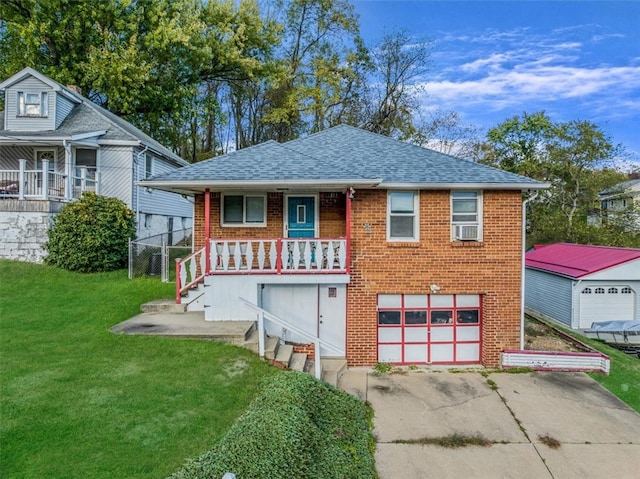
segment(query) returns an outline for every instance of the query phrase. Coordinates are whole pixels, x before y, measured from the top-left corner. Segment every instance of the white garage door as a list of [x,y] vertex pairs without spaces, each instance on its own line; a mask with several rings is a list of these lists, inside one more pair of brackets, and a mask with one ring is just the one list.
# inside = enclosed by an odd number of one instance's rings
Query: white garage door
[[594,285],[582,288],[580,296],[580,320],[579,322],[580,328],[589,328],[593,322],[620,320],[630,320],[634,319],[635,292],[629,286],[621,285],[614,285],[600,286]]
[[425,295],[379,294],[378,299],[378,361],[400,364],[472,364],[480,362],[481,346],[481,311],[479,295]]

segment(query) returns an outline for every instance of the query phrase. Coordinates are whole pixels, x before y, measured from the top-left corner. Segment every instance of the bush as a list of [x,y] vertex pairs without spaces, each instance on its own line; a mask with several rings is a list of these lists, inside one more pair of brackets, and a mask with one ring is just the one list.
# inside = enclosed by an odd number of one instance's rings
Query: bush
[[240,479],[260,478],[279,479],[328,479],[343,478],[364,479],[377,477],[374,462],[374,443],[371,434],[371,410],[362,402],[304,373],[283,372],[270,379],[262,392],[230,429],[217,446],[173,475],[171,479],[189,479],[220,478],[227,472],[233,472]]
[[135,214],[120,200],[95,194],[91,192],[85,192],[80,200],[65,205],[55,219],[53,225],[48,234],[48,241],[44,246],[48,253],[46,263],[72,271],[87,273],[109,271],[122,268],[127,264],[129,239],[135,237]]

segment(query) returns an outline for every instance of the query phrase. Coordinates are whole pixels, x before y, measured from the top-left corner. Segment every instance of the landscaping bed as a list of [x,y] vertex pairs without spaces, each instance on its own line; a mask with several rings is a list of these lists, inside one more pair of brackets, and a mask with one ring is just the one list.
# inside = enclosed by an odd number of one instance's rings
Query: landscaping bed
[[557,331],[548,325],[529,316],[525,317],[525,349],[533,351],[554,351],[577,352],[587,352],[593,349],[583,347],[576,342],[568,339],[566,334]]

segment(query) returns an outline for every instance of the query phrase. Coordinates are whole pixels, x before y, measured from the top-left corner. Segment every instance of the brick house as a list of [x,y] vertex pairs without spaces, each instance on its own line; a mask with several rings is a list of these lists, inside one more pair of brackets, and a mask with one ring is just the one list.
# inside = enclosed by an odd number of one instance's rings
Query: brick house
[[271,141],[144,180],[142,186],[195,196],[194,253],[178,265],[177,302],[185,292],[199,285],[206,320],[215,321],[251,319],[264,316],[266,333],[282,337],[304,351],[309,343],[319,345],[322,356],[345,357],[351,366],[389,362],[399,364],[481,364],[498,367],[502,349],[518,348],[521,342],[523,193],[545,187],[537,181],[344,125],[282,144]]

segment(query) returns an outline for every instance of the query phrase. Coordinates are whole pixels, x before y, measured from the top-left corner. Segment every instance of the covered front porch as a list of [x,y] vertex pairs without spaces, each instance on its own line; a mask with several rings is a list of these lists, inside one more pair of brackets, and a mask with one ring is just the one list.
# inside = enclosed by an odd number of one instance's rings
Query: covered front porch
[[176,303],[180,303],[183,295],[205,281],[207,276],[260,275],[263,282],[269,282],[265,276],[299,276],[299,283],[318,283],[323,281],[314,280],[313,276],[336,276],[348,277],[350,271],[351,235],[351,204],[355,191],[351,188],[340,191],[336,188],[321,191],[297,190],[277,191],[244,187],[243,192],[211,191],[207,188],[202,195],[196,195],[196,219],[200,210],[202,221],[199,229],[197,218],[195,224],[195,244],[200,246],[191,255],[176,262]]
[[69,201],[80,198],[85,191],[100,193],[100,174],[98,170],[98,153],[99,149],[96,139],[105,131],[99,131],[80,135],[35,138],[31,135],[0,138],[0,199]]

